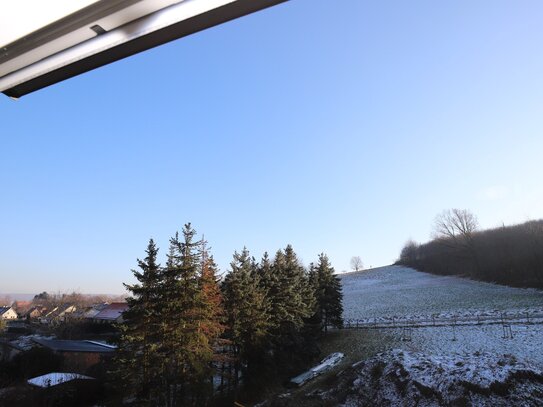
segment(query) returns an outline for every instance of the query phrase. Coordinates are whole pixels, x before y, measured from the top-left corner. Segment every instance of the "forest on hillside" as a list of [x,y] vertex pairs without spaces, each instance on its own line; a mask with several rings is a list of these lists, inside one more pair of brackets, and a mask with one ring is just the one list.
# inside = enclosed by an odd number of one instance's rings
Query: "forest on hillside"
[[442,275],[458,275],[489,282],[521,287],[543,288],[543,220],[535,220],[516,225],[480,230],[476,216],[467,210],[453,209],[444,212],[435,219],[433,239],[427,243],[419,244],[411,240],[406,243],[402,250],[397,264],[409,266],[421,271]]

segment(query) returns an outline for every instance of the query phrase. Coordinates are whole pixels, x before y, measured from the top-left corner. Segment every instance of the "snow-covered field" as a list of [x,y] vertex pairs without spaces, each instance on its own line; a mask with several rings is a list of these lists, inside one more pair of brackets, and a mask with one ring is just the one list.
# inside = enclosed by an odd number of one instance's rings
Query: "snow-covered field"
[[[390,320],[393,316],[396,321],[412,321],[416,322],[433,315],[442,320],[449,318],[456,321],[470,315],[495,316],[498,323],[500,315],[543,315],[543,292],[533,289],[512,288],[454,277],[443,277],[419,272],[405,267],[391,266],[363,272],[342,275],[344,299],[344,317],[363,320]],[[509,354],[543,368],[543,321],[539,319],[517,319],[509,328],[499,323],[492,325],[425,326],[408,329],[400,328],[383,330],[382,335],[385,349],[399,348],[414,352],[423,352],[433,355],[465,355],[477,352],[502,355]]]
[[455,277],[438,276],[420,272],[402,266],[389,266],[367,271],[339,275],[342,281],[344,297],[344,318],[349,319],[356,319],[394,317],[400,318],[410,316],[441,314],[462,314],[514,312],[543,311],[543,291],[532,289],[513,288]]
[[263,404],[267,406],[371,406],[437,406],[446,405],[469,406],[543,406],[543,291],[513,288],[454,277],[441,277],[398,266],[390,266],[368,271],[341,275],[344,298],[344,319],[356,322],[361,329],[334,330],[322,344],[325,352],[345,352],[345,358],[336,372],[326,377],[319,378],[300,389],[282,395]]

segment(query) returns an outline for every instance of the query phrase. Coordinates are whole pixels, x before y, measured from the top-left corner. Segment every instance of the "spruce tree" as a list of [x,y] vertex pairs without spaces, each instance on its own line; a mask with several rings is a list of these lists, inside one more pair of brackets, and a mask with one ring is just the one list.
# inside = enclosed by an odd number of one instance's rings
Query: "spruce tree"
[[201,308],[202,312],[201,316],[201,324],[200,326],[208,341],[212,344],[216,343],[223,332],[225,328],[224,322],[225,316],[225,312],[223,306],[223,300],[219,283],[218,268],[212,256],[208,254],[208,250],[204,248],[202,251],[202,256],[201,271],[199,276],[200,294]]
[[306,325],[314,312],[314,291],[310,285],[307,274],[297,258],[292,246],[288,245],[284,251],[280,250],[276,254],[271,268],[273,277],[269,293],[272,306],[273,336],[273,350],[276,371],[284,373],[297,369],[317,352],[314,342],[314,338],[307,332]]
[[228,334],[237,350],[239,357],[239,364],[237,368],[242,367],[243,377],[248,381],[256,377],[258,370],[258,362],[265,349],[269,331],[269,303],[264,291],[260,285],[258,276],[255,269],[256,265],[250,256],[248,251],[245,247],[241,253],[234,253],[231,270],[224,280],[223,290],[228,323]]
[[[211,365],[213,357],[213,343],[219,329],[209,322],[216,317],[214,305],[207,301],[212,299],[206,295],[211,293],[209,274],[206,270],[206,279],[202,278],[202,260],[201,243],[194,240],[196,232],[189,223],[184,226],[182,240],[177,233],[170,241],[170,248],[163,280],[163,293],[162,354],[166,364],[164,371],[164,383],[167,390],[166,404],[173,406],[202,403],[212,374]],[[206,294],[203,293],[206,286]]]
[[342,317],[343,309],[342,301],[343,297],[340,279],[334,273],[334,269],[331,265],[327,256],[323,252],[319,256],[317,265],[312,268],[311,275],[315,289],[316,303],[316,314],[320,322],[322,328],[326,333],[328,326],[333,326],[340,329],[343,325],[343,321]]
[[160,324],[160,297],[159,293],[161,274],[160,266],[157,262],[157,256],[158,250],[152,238],[148,244],[146,251],[147,255],[144,260],[137,260],[140,271],[132,270],[138,284],[123,284],[131,294],[127,299],[128,309],[123,315],[123,322],[120,326],[121,333],[116,360],[116,378],[130,395],[135,395],[138,404],[145,405],[157,397],[157,385],[160,379],[160,366],[157,345],[160,339],[157,335]]
[[309,281],[304,269],[300,264],[294,251],[291,245],[288,245],[283,252],[281,251],[277,252],[272,268],[277,285],[274,289],[274,318],[277,318],[278,325],[292,324],[295,329],[300,329],[304,324],[304,319],[311,316],[314,308],[314,294],[309,284]]

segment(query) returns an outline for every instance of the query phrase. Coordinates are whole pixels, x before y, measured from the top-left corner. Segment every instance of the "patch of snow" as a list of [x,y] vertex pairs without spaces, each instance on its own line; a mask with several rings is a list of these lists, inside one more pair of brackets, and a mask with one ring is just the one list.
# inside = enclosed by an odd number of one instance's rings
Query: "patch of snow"
[[340,352],[336,352],[323,359],[320,364],[310,369],[313,372],[320,374],[331,368],[336,365],[344,358],[344,354]]
[[95,379],[89,376],[73,373],[61,373],[55,372],[29,379],[27,382],[32,385],[39,387],[45,388],[54,386],[77,379],[90,380]]
[[543,373],[540,369],[510,355],[494,355],[487,352],[461,356],[457,355],[433,355],[396,349],[382,354],[348,369],[337,375],[335,383],[331,383],[328,389],[321,389],[317,392],[308,393],[305,397],[326,400],[331,405],[355,406],[364,405],[395,406],[472,405],[483,406],[538,405],[543,404]]
[[339,352],[331,354],[322,360],[320,364],[301,374],[297,376],[290,380],[290,384],[297,386],[301,386],[330,369],[336,365],[344,358],[344,354]]

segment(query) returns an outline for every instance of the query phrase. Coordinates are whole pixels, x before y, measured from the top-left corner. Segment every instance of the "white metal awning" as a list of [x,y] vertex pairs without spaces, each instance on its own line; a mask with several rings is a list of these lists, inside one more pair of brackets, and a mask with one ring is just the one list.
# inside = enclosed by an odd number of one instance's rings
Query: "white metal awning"
[[0,3],[0,91],[9,96],[16,98],[71,77],[145,50],[282,2],[287,0],[72,0],[68,1],[54,0],[10,0]]

